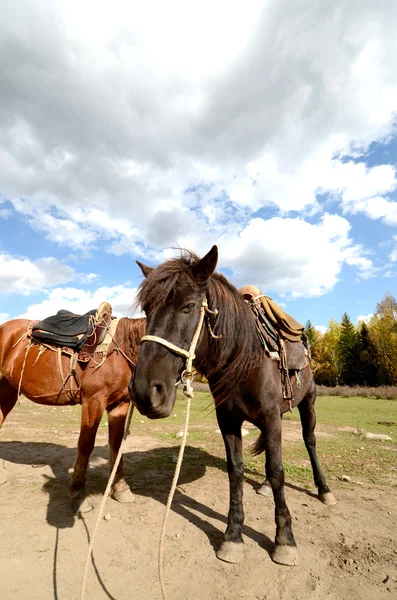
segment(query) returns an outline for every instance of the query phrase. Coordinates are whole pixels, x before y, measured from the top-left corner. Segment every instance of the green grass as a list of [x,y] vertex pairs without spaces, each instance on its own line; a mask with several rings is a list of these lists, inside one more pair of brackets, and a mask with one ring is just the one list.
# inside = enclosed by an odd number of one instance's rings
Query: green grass
[[[378,421],[397,422],[397,402],[388,400],[354,397],[349,398],[329,397],[320,397],[316,403],[317,421],[322,429],[332,436],[326,439],[318,437],[317,448],[323,469],[330,480],[338,480],[338,485],[349,487],[350,483],[342,483],[340,479],[342,475],[349,475],[354,483],[392,485],[396,485],[397,481],[396,459],[397,455],[397,425],[380,425]],[[207,393],[198,392],[192,402],[188,441],[189,445],[200,445],[208,453],[219,458],[224,459],[224,449],[221,436],[216,433],[217,425],[212,399]],[[312,473],[306,450],[303,441],[286,441],[283,446],[283,457],[286,479],[308,487],[312,486]],[[179,394],[171,417],[161,422],[156,422],[157,434],[160,438],[179,443],[175,434],[183,429],[186,400]],[[258,433],[256,429],[244,439],[244,457],[246,470],[253,479],[260,481],[263,477],[264,456],[253,457],[250,452],[250,446]],[[385,433],[392,438],[392,442],[364,439],[363,434],[364,430],[374,433]],[[299,421],[299,411],[295,408],[293,413],[285,415],[285,420]],[[351,428],[351,431],[343,431],[344,427]]]
[[[317,398],[316,407],[318,429],[330,435],[326,439],[318,435],[317,450],[324,472],[333,487],[374,484],[397,486],[397,425],[381,425],[379,421],[397,423],[397,401],[359,397],[323,397]],[[205,467],[225,471],[225,451],[221,436],[217,431],[218,427],[212,397],[208,392],[196,392],[191,404],[188,444],[184,461],[184,468],[194,470]],[[176,467],[171,457],[177,453],[180,441],[176,434],[182,431],[185,418],[186,401],[182,393],[178,391],[176,403],[170,417],[159,420],[150,420],[134,411],[131,429],[132,436],[151,436],[164,443],[170,448],[160,448],[145,458],[146,463],[142,467],[163,470],[168,473]],[[33,420],[47,435],[53,431],[69,433],[72,428],[77,439],[80,422],[80,407],[51,408],[28,403],[15,408],[19,413],[18,419],[31,430]],[[307,453],[302,440],[296,441],[287,440],[283,444],[283,461],[287,481],[310,487],[312,486],[312,475]],[[264,456],[253,457],[250,448],[258,433],[255,428],[244,440],[244,457],[247,477],[259,482],[263,479]],[[388,434],[392,441],[366,440],[363,435],[364,431]],[[288,413],[283,417],[285,429],[297,426],[287,422],[299,420],[299,412],[295,408],[292,413]],[[101,423],[101,430],[106,432],[108,417],[106,412]],[[345,483],[340,480],[342,475],[350,476],[353,483]],[[41,436],[38,430],[36,438]]]
[[[363,429],[375,433],[385,433],[389,435],[397,434],[397,401],[359,397],[318,397],[316,403],[316,408],[317,422],[335,425],[351,427],[359,430]],[[296,409],[288,417],[294,420],[299,420],[299,414]],[[381,425],[378,421],[384,421],[396,423],[393,425]]]

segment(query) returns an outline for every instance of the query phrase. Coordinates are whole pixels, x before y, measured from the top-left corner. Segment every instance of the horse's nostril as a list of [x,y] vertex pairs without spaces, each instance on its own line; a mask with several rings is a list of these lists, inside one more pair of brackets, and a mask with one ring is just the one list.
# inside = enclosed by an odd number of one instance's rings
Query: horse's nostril
[[151,387],[152,391],[151,396],[152,401],[155,405],[164,400],[165,396],[165,388],[164,384],[160,381],[153,381]]

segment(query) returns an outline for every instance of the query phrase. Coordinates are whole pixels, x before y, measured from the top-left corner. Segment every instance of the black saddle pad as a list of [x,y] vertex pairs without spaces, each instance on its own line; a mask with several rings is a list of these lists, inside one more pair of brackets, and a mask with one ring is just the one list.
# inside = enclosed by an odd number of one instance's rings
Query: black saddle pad
[[46,318],[35,325],[32,329],[32,337],[40,341],[61,346],[66,346],[71,348],[80,349],[93,330],[93,320],[91,317],[96,314],[96,309],[92,309],[83,315],[78,315],[66,310],[61,310],[55,315]]

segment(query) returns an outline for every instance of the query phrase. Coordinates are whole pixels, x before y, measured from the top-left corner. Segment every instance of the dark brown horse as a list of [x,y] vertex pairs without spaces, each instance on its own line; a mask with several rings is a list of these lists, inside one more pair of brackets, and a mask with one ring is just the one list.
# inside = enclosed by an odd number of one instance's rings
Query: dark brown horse
[[[195,367],[207,377],[215,400],[217,419],[225,442],[230,488],[230,501],[227,527],[222,544],[216,555],[221,559],[230,562],[239,562],[243,553],[242,529],[244,517],[242,498],[243,469],[241,427],[244,419],[254,424],[262,431],[255,447],[256,454],[266,450],[266,476],[272,490],[275,504],[276,538],[272,558],[277,564],[294,565],[298,563],[298,555],[291,525],[291,517],[284,497],[284,476],[281,452],[281,415],[289,409],[289,402],[283,399],[280,371],[277,363],[264,354],[258,338],[253,313],[236,289],[221,274],[213,273],[219,256],[215,245],[202,260],[192,254],[166,262],[155,269],[140,265],[146,278],[141,285],[138,299],[147,316],[147,334],[161,339],[144,341],[141,345],[130,391],[132,400],[141,413],[151,418],[163,418],[171,413],[175,399],[175,384],[184,368],[185,358],[179,355],[179,350],[188,350],[200,319],[201,310],[207,311],[207,321],[202,328],[196,349]],[[315,422],[314,405],[317,391],[309,365],[300,372],[299,390],[295,377],[291,377],[293,388],[293,406],[299,406],[303,436],[309,455],[320,500],[329,505],[336,502],[327,485],[316,455]],[[219,315],[211,314],[205,306],[207,300],[210,309],[219,309]],[[164,339],[174,345],[174,349],[163,345]]]
[[[85,479],[89,458],[94,446],[96,433],[104,411],[108,412],[110,458],[110,471],[113,465],[122,440],[126,416],[130,399],[128,389],[137,356],[140,340],[145,331],[146,319],[121,318],[118,323],[114,338],[109,347],[107,358],[98,369],[98,354],[87,363],[78,363],[76,370],[77,379],[70,379],[66,387],[77,391],[67,391],[62,389],[63,378],[70,370],[70,358],[62,354],[60,366],[58,352],[47,349],[40,354],[44,347],[35,344],[27,351],[29,340],[21,337],[26,333],[29,321],[21,319],[11,320],[0,326],[0,429],[8,414],[16,404],[19,386],[22,394],[32,401],[43,405],[58,406],[81,404],[81,428],[78,443],[78,452],[70,482],[69,490],[74,510],[84,512],[93,508],[86,497]],[[132,493],[124,478],[122,459],[112,485],[111,496],[122,503],[132,501]],[[80,379],[81,385],[79,391],[76,383]]]

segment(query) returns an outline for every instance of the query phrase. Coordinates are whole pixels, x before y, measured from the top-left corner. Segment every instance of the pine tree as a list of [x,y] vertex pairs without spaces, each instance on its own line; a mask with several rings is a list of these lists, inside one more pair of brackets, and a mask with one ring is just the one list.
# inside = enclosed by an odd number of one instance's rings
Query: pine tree
[[317,348],[319,335],[317,331],[312,324],[310,320],[308,320],[305,325],[305,332],[307,336],[310,346],[311,355],[315,360],[316,356],[317,352],[316,353]]
[[344,313],[342,317],[341,327],[339,341],[341,364],[341,383],[345,385],[358,385],[360,382],[360,371],[359,367],[360,357],[360,339],[357,331],[348,314]]
[[380,384],[379,375],[379,364],[376,349],[372,341],[369,327],[365,322],[361,322],[359,328],[360,361],[359,362],[359,375],[360,385],[370,386],[372,387]]

